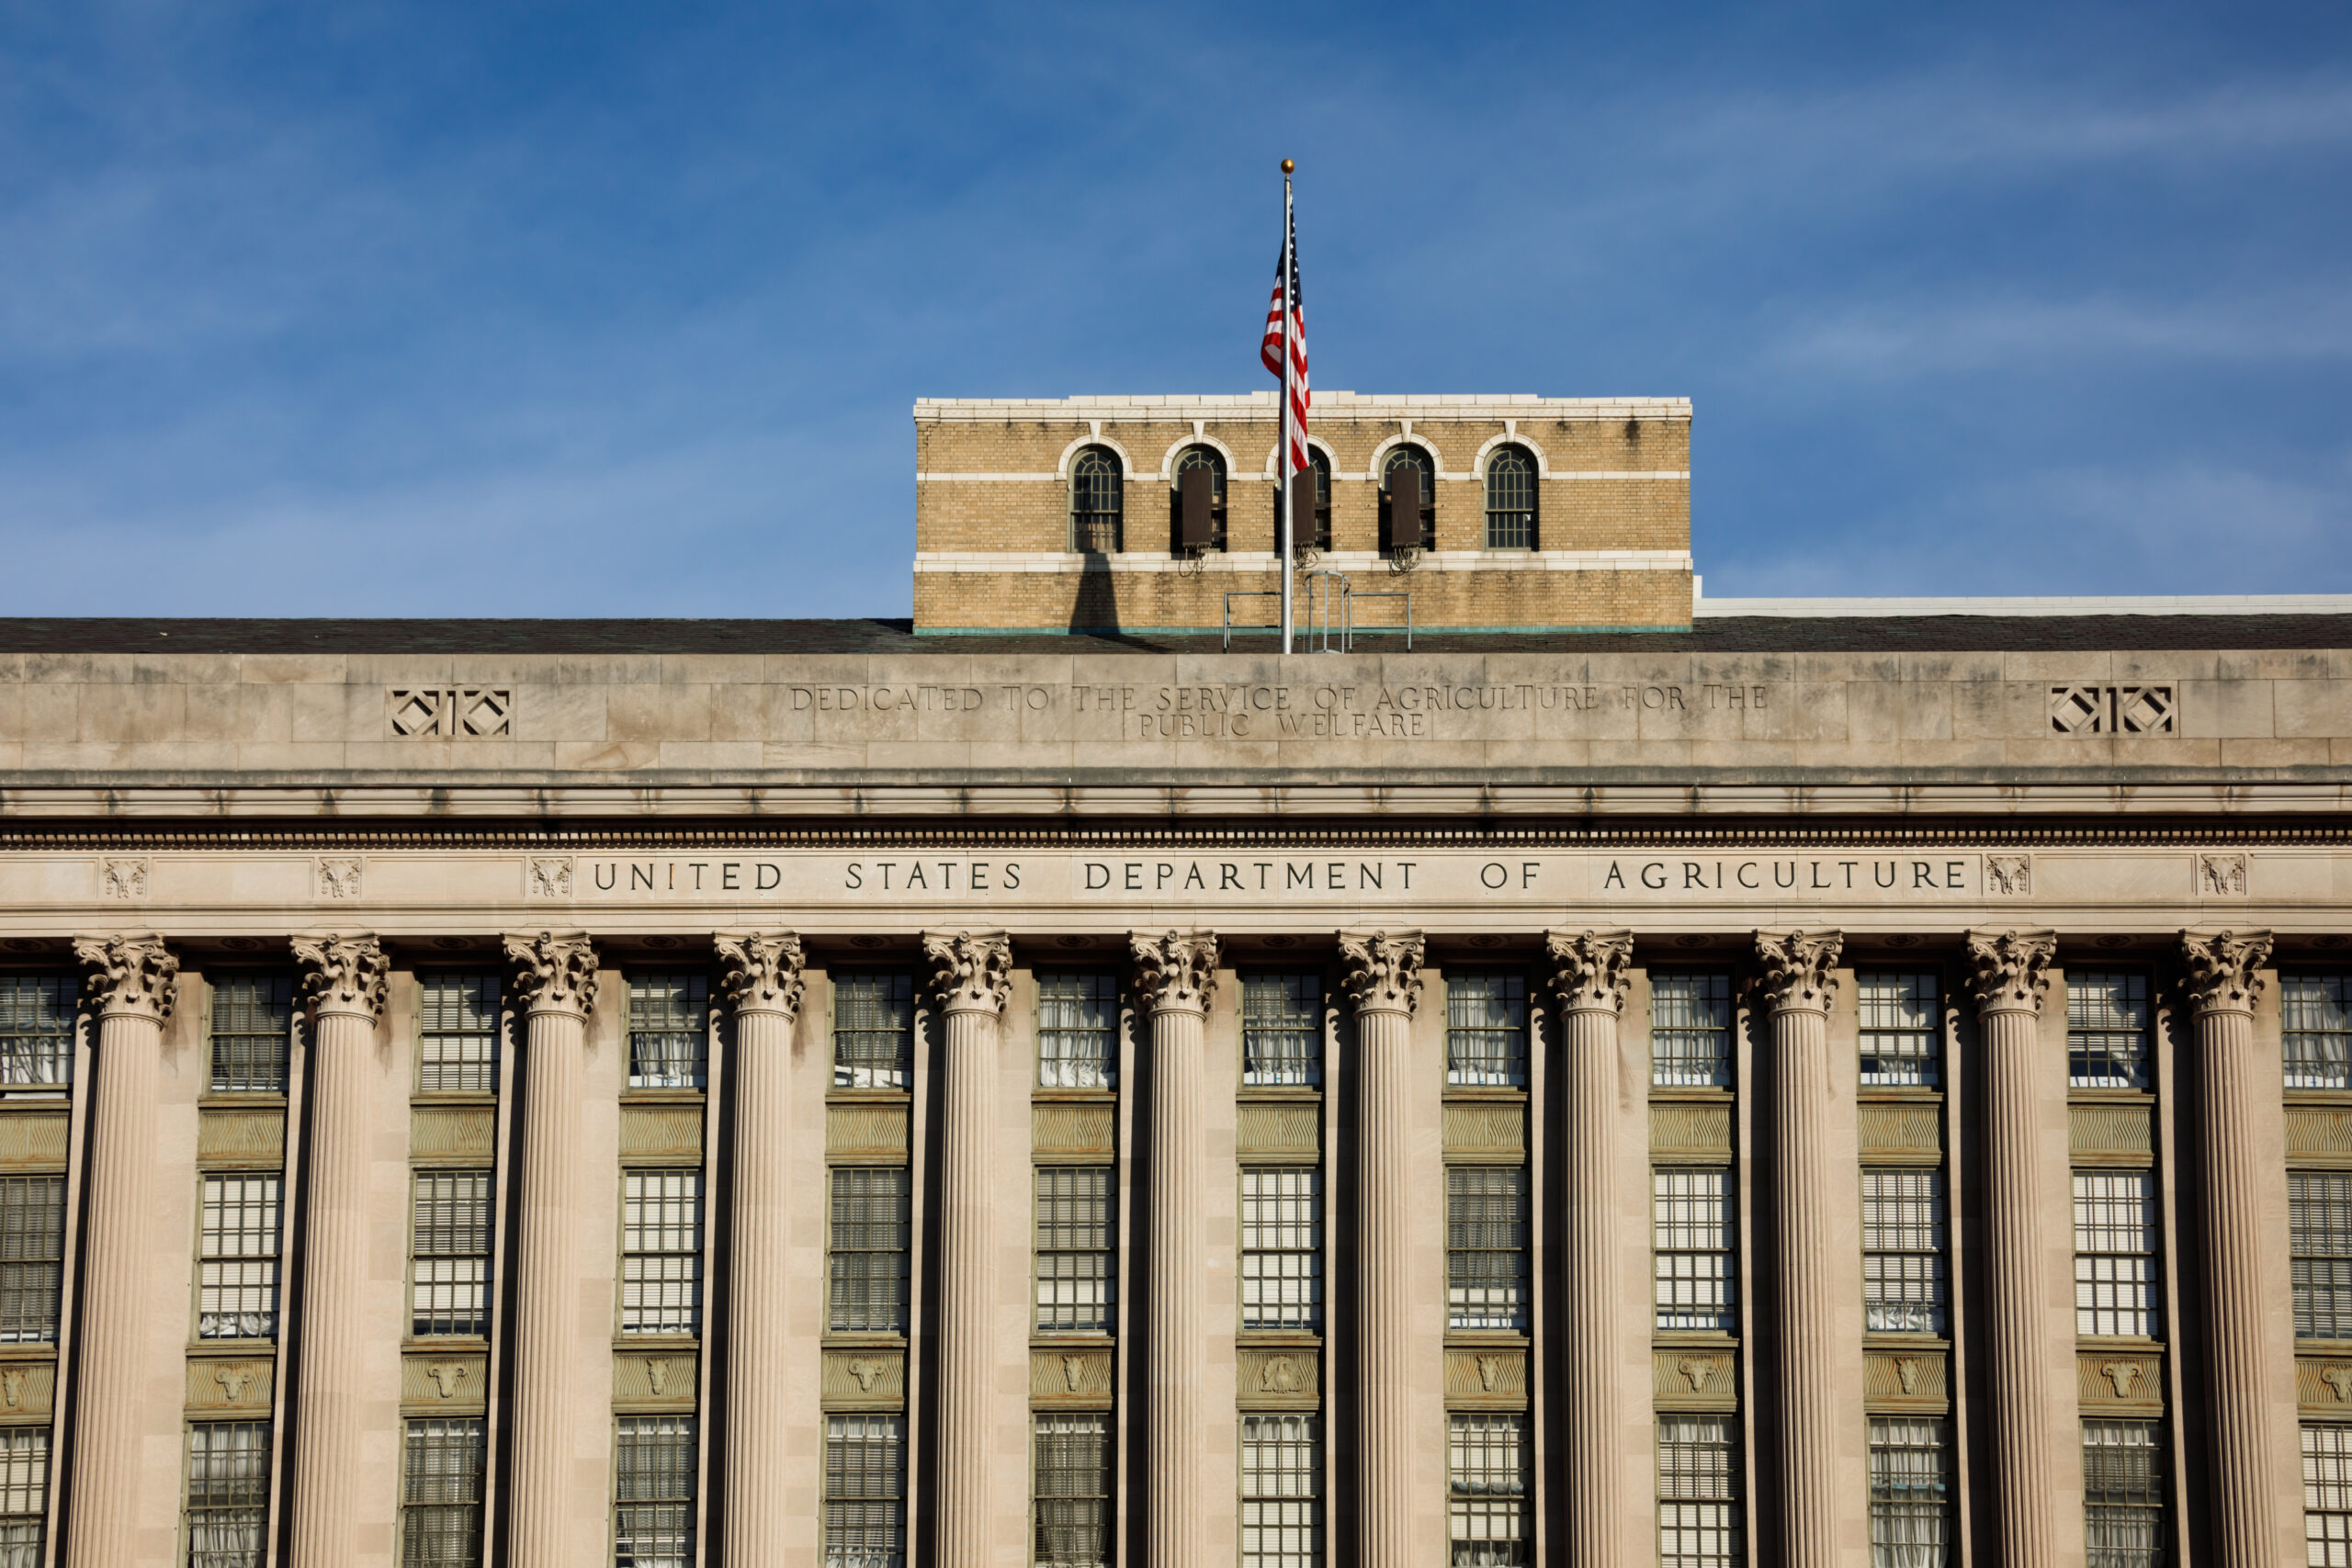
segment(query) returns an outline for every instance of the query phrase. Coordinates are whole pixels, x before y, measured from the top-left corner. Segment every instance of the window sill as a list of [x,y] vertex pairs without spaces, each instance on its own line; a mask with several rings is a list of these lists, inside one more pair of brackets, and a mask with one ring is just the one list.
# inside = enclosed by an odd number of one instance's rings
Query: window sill
[[282,1091],[207,1091],[199,1096],[198,1109],[220,1107],[224,1108],[284,1108],[288,1102],[288,1095]]
[[2113,1087],[2083,1087],[2070,1085],[2066,1092],[2069,1102],[2082,1104],[2152,1104],[2155,1097],[2154,1089]]
[[0,1343],[0,1361],[40,1361],[55,1359],[58,1353],[57,1341],[53,1338],[43,1340],[23,1340]]
[[1530,1098],[1527,1087],[1517,1085],[1476,1085],[1449,1083],[1444,1088],[1442,1097],[1447,1101],[1525,1103]]
[[247,1359],[257,1356],[276,1356],[277,1341],[273,1338],[255,1337],[238,1339],[197,1339],[189,1342],[187,1354],[191,1359]]
[[834,1086],[828,1089],[825,1097],[827,1103],[866,1104],[905,1103],[910,1100],[910,1088],[861,1088]]
[[1946,1335],[1937,1333],[1878,1330],[1865,1330],[1862,1340],[1867,1348],[1889,1349],[1950,1350],[1951,1342]]
[[1527,1330],[1464,1329],[1449,1327],[1445,1332],[1444,1342],[1448,1348],[1470,1349],[1520,1349],[1527,1348],[1532,1339]]
[[486,1337],[468,1335],[423,1336],[403,1336],[401,1346],[403,1352],[419,1353],[435,1351],[447,1351],[457,1353],[482,1353],[488,1350],[489,1342]]
[[2120,1336],[2107,1337],[2077,1335],[2076,1345],[2078,1353],[2162,1352],[2168,1342],[2159,1338]]
[[1237,1100],[1242,1101],[1320,1100],[1324,1095],[1320,1085],[1264,1085],[1244,1084],[1238,1089]]
[[1115,1088],[1076,1088],[1036,1086],[1033,1088],[1033,1101],[1038,1103],[1116,1104],[1118,1097]]
[[1905,1103],[1914,1104],[1941,1104],[1946,1097],[1942,1089],[1928,1086],[1860,1084],[1856,1090],[1858,1102]]
[[1653,1329],[1653,1346],[1660,1348],[1693,1347],[1715,1348],[1736,1348],[1740,1343],[1739,1336],[1733,1330]]
[[1031,1349],[1109,1348],[1116,1345],[1115,1336],[1100,1330],[1075,1330],[1062,1331],[1034,1329],[1030,1344]]
[[1697,1086],[1652,1084],[1648,1097],[1652,1102],[1672,1102],[1728,1103],[1735,1098],[1733,1089],[1728,1086]]
[[410,1097],[413,1105],[435,1107],[466,1107],[474,1106],[495,1107],[499,1099],[495,1091],[478,1090],[458,1091],[433,1091],[414,1090]]
[[910,1337],[902,1331],[872,1331],[827,1329],[820,1337],[822,1347],[828,1348],[902,1349],[908,1347]]
[[622,1334],[614,1337],[612,1343],[615,1351],[639,1350],[684,1351],[698,1349],[701,1337],[695,1334]]
[[2352,1089],[2330,1089],[2312,1087],[2290,1087],[2284,1089],[2285,1103],[2290,1106],[2299,1104],[2331,1107],[2339,1109],[2352,1103]]
[[1319,1349],[1323,1343],[1320,1330],[1295,1328],[1244,1328],[1237,1331],[1237,1344],[1244,1348],[1261,1348],[1285,1347]]

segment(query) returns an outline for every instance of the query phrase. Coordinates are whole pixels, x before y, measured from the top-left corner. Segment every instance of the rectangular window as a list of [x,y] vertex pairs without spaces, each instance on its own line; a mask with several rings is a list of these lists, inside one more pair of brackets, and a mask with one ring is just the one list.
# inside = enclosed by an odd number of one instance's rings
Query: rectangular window
[[1320,1329],[1322,1317],[1322,1228],[1320,1172],[1310,1166],[1246,1169],[1241,1174],[1241,1326],[1246,1329]]
[[2329,1568],[2352,1568],[2352,1426],[2313,1425],[2301,1427],[2302,1472],[2306,1529],[2306,1563]]
[[62,1252],[64,1177],[59,1175],[0,1179],[0,1342],[53,1342],[57,1337]]
[[1518,1568],[1532,1561],[1527,1508],[1528,1481],[1525,1417],[1518,1415],[1450,1415],[1449,1493],[1451,1564],[1487,1568]]
[[1731,1082],[1731,979],[1727,972],[1690,973],[1659,973],[1652,976],[1651,1014],[1653,1084],[1664,1086],[1728,1087]]
[[860,1089],[904,1089],[910,1085],[912,1054],[912,978],[906,973],[855,973],[838,976],[833,982],[834,1087]]
[[1320,1418],[1312,1415],[1243,1416],[1241,1419],[1241,1568],[1322,1568],[1322,1532]]
[[2290,1246],[2295,1334],[2298,1339],[2352,1339],[2352,1174],[2290,1173]]
[[1114,1171],[1110,1168],[1052,1168],[1035,1170],[1035,1266],[1036,1326],[1042,1330],[1106,1334],[1112,1327],[1115,1267]]
[[1666,1168],[1654,1170],[1654,1247],[1657,1328],[1732,1331],[1736,1327],[1730,1171],[1724,1169]]
[[71,973],[17,973],[0,976],[0,1089],[65,1086],[71,1081],[79,984]]
[[1941,1568],[1950,1559],[1954,1534],[1951,1513],[1951,1463],[1947,1423],[1930,1418],[1873,1416],[1869,1419],[1871,1551],[1873,1563],[1898,1564],[1903,1568]]
[[2286,1088],[2295,1089],[2341,1089],[2352,1087],[2352,976],[2342,975],[2287,975],[2280,976],[2282,1042]]
[[2147,1089],[2150,1084],[2148,1038],[2151,1018],[2146,976],[2130,972],[2084,971],[2066,976],[2070,1087]]
[[700,1171],[674,1169],[626,1172],[624,1181],[621,1331],[625,1334],[691,1335],[698,1332],[702,1289],[703,1178]]
[[1116,1084],[1116,1028],[1119,1017],[1116,976],[1109,974],[1049,973],[1040,976],[1037,1059],[1039,1086],[1047,1088],[1111,1089]]
[[285,1093],[293,1018],[293,977],[288,973],[224,974],[214,985],[211,997],[210,1089],[213,1093]]
[[1734,1422],[1729,1416],[1658,1414],[1657,1508],[1660,1563],[1668,1568],[1731,1568],[1745,1561],[1742,1475]]
[[1869,1331],[1930,1334],[1945,1333],[1948,1309],[1946,1201],[1943,1172],[1933,1168],[1896,1168],[1862,1171],[1865,1325]]
[[824,1488],[825,1568],[904,1568],[906,1557],[905,1498],[906,1493],[904,1420],[899,1416],[833,1415],[827,1417]]
[[1111,1445],[1105,1417],[1099,1414],[1037,1415],[1035,1419],[1034,1562],[1057,1568],[1104,1568],[1113,1559]]
[[629,977],[629,1088],[699,1089],[706,1084],[709,1010],[707,975],[693,971],[633,972]]
[[2083,1423],[2086,1568],[2158,1568],[2167,1555],[2165,1452],[2161,1427],[2154,1421],[2097,1420]]
[[264,1537],[270,1463],[270,1427],[266,1421],[198,1423],[189,1427],[187,1497],[185,1519],[188,1568],[259,1568],[264,1557]]
[[691,1568],[695,1561],[695,1503],[698,1460],[695,1416],[666,1416],[619,1418],[616,1440],[614,1560],[617,1568]]
[[1321,1082],[1322,1003],[1320,976],[1314,974],[1255,974],[1243,977],[1242,1018],[1243,1082],[1251,1085],[1317,1085]]
[[486,1441],[482,1417],[419,1419],[407,1422],[401,1515],[402,1568],[479,1568],[483,1562],[483,1507]]
[[412,1336],[483,1336],[487,1335],[487,1292],[492,1254],[492,1175],[488,1170],[418,1171],[413,1174],[412,1276]]
[[0,1427],[0,1564],[38,1568],[44,1558],[50,1430],[44,1427]]
[[1446,984],[1447,1013],[1448,1082],[1458,1086],[1525,1086],[1528,1067],[1526,980],[1522,975],[1506,972],[1473,972],[1448,976]]
[[2075,1285],[2078,1336],[2155,1337],[2160,1329],[2157,1292],[2155,1184],[2153,1173],[2143,1171],[2077,1172],[2073,1177],[2075,1238]]
[[502,996],[500,976],[493,973],[444,973],[423,976],[418,1089],[421,1093],[491,1094],[496,1090]]
[[851,1332],[905,1332],[909,1323],[909,1252],[910,1241],[910,1173],[906,1168],[842,1168],[831,1170],[830,1258],[830,1329]]
[[1457,1329],[1525,1329],[1528,1325],[1530,1209],[1527,1171],[1520,1167],[1453,1167],[1448,1168],[1448,1326]]
[[275,1336],[277,1313],[281,1178],[276,1173],[219,1173],[201,1177],[202,1231],[199,1264],[199,1338],[269,1338]]
[[1857,977],[1860,1031],[1860,1080],[1863,1085],[1936,1086],[1940,1082],[1940,1046],[1938,977],[1933,972],[1865,972]]

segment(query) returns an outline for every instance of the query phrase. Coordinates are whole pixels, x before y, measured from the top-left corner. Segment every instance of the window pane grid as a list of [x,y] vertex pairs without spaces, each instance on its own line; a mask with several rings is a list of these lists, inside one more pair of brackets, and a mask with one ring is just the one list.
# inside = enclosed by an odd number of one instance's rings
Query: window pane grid
[[1946,1202],[1943,1173],[1937,1168],[1871,1169],[1862,1173],[1866,1330],[1885,1332],[1941,1333],[1946,1329],[1948,1305]]
[[904,1427],[902,1416],[838,1415],[828,1416],[824,1486],[825,1568],[904,1568],[906,1552]]
[[2290,975],[2280,976],[2285,1086],[2289,1088],[2352,1089],[2352,976],[2342,975]]
[[1527,1003],[1525,976],[1509,973],[1469,973],[1447,978],[1448,1037],[1448,1082],[1459,1085],[1524,1086],[1527,1081]]
[[911,1174],[906,1168],[840,1168],[831,1172],[830,1289],[830,1328],[839,1331],[904,1331],[908,1325]]
[[8,1568],[40,1568],[43,1556],[48,1492],[50,1430],[43,1427],[0,1428],[0,1563]]
[[293,976],[286,974],[224,976],[215,985],[212,995],[210,1054],[212,1092],[236,1092],[285,1093],[292,1022]]
[[909,974],[843,975],[834,981],[834,1086],[842,1088],[906,1088],[910,1080],[912,1044],[912,979]]
[[484,1170],[415,1172],[413,1178],[412,1269],[412,1334],[416,1337],[483,1336],[487,1334],[487,1291],[492,1252],[492,1175]]
[[17,974],[0,975],[0,1088],[28,1086],[63,1086],[71,1081],[79,984],[71,973]]
[[702,1288],[702,1173],[691,1170],[626,1172],[624,1189],[621,1331],[625,1334],[693,1334],[698,1331]]
[[1868,1085],[1933,1086],[1940,1082],[1940,1045],[1938,977],[1933,972],[1863,973],[1857,981],[1860,1039],[1860,1082]]
[[1532,1561],[1527,1505],[1527,1454],[1525,1417],[1515,1415],[1454,1415],[1450,1416],[1449,1496],[1451,1562],[1457,1568],[1517,1568]]
[[2306,1531],[2306,1562],[2313,1568],[2352,1568],[2352,1427],[2338,1425],[2312,1425],[2301,1427],[2301,1439]]
[[0,1179],[0,1342],[51,1342],[56,1338],[62,1274],[64,1178],[59,1175]]
[[1245,1085],[1313,1085],[1320,1083],[1322,1010],[1320,976],[1311,974],[1252,975],[1243,979],[1242,1025]]
[[1052,1415],[1035,1417],[1035,1562],[1064,1568],[1102,1568],[1112,1560],[1111,1449],[1105,1418],[1099,1415]]
[[1536,492],[1534,466],[1526,454],[1514,446],[1498,449],[1488,463],[1487,489],[1487,547],[1490,549],[1533,547]]
[[1736,1292],[1731,1243],[1730,1174],[1727,1170],[1661,1168],[1654,1171],[1654,1233],[1657,1327],[1668,1329],[1733,1330],[1736,1326]]
[[420,1039],[419,1089],[425,1093],[488,1093],[495,1091],[502,997],[500,977],[493,973],[476,974],[434,974],[424,976]]
[[223,1173],[201,1178],[202,1234],[199,1264],[199,1338],[272,1338],[277,1325],[281,1180],[276,1173]]
[[2074,1178],[2077,1333],[2084,1336],[2154,1337],[2158,1331],[2154,1179],[2151,1172],[2075,1172]]
[[2070,1085],[2074,1088],[2149,1088],[2148,1061],[2149,999],[2146,976],[2138,973],[2090,971],[2066,976]]
[[629,977],[629,1086],[633,1088],[702,1088],[706,1082],[709,1010],[707,975],[693,970],[632,974]]
[[2167,1547],[2165,1455],[2159,1424],[2147,1421],[2086,1421],[2083,1427],[2086,1554],[2086,1568],[2155,1568],[2165,1561]]
[[1658,973],[1652,979],[1651,1032],[1654,1084],[1666,1086],[1728,1087],[1731,1080],[1731,981],[1728,973]]
[[1080,452],[1072,465],[1070,489],[1072,548],[1080,552],[1107,553],[1119,551],[1124,484],[1117,458],[1102,447],[1090,447]]
[[1243,1170],[1240,1260],[1242,1327],[1320,1329],[1322,1314],[1322,1226],[1320,1173],[1312,1167]]
[[1871,1417],[1869,1424],[1871,1489],[1871,1537],[1873,1563],[1896,1568],[1942,1568],[1949,1560],[1953,1534],[1951,1508],[1951,1464],[1947,1423],[1928,1418]]
[[695,1417],[688,1416],[622,1417],[616,1435],[615,1559],[617,1568],[689,1568],[695,1559],[695,1504],[698,1461]]
[[483,1561],[483,1505],[486,1443],[484,1421],[479,1417],[419,1419],[407,1422],[401,1526],[402,1568],[478,1568]]
[[1118,1014],[1116,977],[1107,974],[1049,974],[1039,978],[1038,1082],[1042,1087],[1106,1089],[1116,1086],[1115,1034]]
[[1114,1292],[1114,1173],[1110,1168],[1039,1168],[1035,1173],[1035,1274],[1037,1327],[1043,1331],[1108,1332]]
[[263,1421],[205,1423],[189,1427],[186,1517],[188,1568],[258,1568],[263,1557],[263,1539],[270,1464],[270,1424]]
[[1744,1560],[1741,1468],[1731,1420],[1727,1417],[1660,1414],[1657,1417],[1658,1444],[1657,1506],[1660,1563],[1674,1568],[1731,1568]]
[[2290,1247],[2296,1338],[2352,1338],[2352,1175],[2323,1173],[2290,1173]]
[[1319,1568],[1323,1561],[1322,1533],[1320,1419],[1312,1415],[1244,1416],[1241,1421],[1241,1568]]
[[1522,1167],[1456,1167],[1448,1168],[1448,1246],[1449,1326],[1459,1329],[1524,1329],[1528,1326],[1529,1241],[1530,1219],[1527,1173]]

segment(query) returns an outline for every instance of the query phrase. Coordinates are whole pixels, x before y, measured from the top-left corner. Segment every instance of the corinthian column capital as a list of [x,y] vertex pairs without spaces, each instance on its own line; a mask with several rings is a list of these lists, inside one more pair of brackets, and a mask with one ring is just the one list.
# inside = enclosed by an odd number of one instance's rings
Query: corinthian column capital
[[301,986],[322,1015],[339,1013],[379,1019],[385,1008],[390,964],[381,942],[375,935],[298,937],[291,940],[292,952],[301,970]]
[[86,989],[99,1015],[145,1016],[160,1022],[169,1018],[175,1002],[179,960],[158,934],[142,933],[78,937],[74,950],[86,975]]
[[1011,943],[1006,932],[927,932],[922,937],[923,951],[933,968],[932,981],[947,1012],[972,1011],[1001,1015],[1010,994]]
[[1565,1011],[1603,1011],[1622,1015],[1629,992],[1632,932],[1556,930],[1546,932],[1546,953],[1554,968],[1550,982]]
[[797,933],[781,931],[765,933],[718,934],[713,946],[722,964],[721,987],[739,1013],[774,1013],[796,1020],[805,994],[804,949]]
[[1422,987],[1420,974],[1425,944],[1420,933],[1341,932],[1338,940],[1344,965],[1344,985],[1359,1013],[1396,1012],[1410,1015],[1417,1011]]
[[1182,932],[1170,931],[1162,934],[1131,933],[1131,953],[1135,967],[1134,983],[1137,997],[1148,1010],[1205,1013],[1214,992],[1220,946],[1215,933],[1204,931]]
[[2022,1011],[2038,1015],[2050,982],[2046,968],[2055,954],[2055,932],[2046,930],[1972,930],[1964,935],[1970,967],[1968,985],[1981,1012]]
[[1842,934],[1837,931],[1758,931],[1755,937],[1758,956],[1763,971],[1758,985],[1770,1010],[1775,1012],[1803,1010],[1826,1013],[1835,989],[1834,968],[1842,947]]
[[513,970],[514,987],[526,1002],[526,1013],[563,1013],[582,1018],[593,1011],[597,991],[598,959],[592,940],[582,931],[506,934],[503,939],[504,953]]
[[2272,953],[2273,938],[2268,931],[2229,931],[2199,932],[2184,930],[2180,938],[2184,960],[2188,969],[2187,988],[2194,1011],[2199,1014],[2221,1012],[2251,1012],[2262,984],[2260,971]]

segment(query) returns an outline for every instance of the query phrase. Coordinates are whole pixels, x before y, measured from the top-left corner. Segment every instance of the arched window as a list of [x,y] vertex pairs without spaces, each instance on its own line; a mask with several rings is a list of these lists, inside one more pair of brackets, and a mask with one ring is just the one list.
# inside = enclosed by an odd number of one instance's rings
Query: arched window
[[1103,446],[1088,446],[1078,454],[1070,468],[1070,548],[1086,553],[1107,553],[1120,551],[1124,483],[1118,456]]
[[1508,446],[1497,448],[1488,461],[1486,478],[1486,547],[1489,549],[1532,549],[1535,547],[1537,498],[1536,469],[1532,456],[1523,448]]
[[[1227,547],[1227,468],[1222,454],[1205,445],[1185,447],[1174,466],[1174,483],[1170,493],[1171,551],[1180,555],[1205,549],[1222,551]],[[1186,474],[1205,471],[1209,513],[1204,533],[1195,519],[1193,533],[1188,536],[1185,511]]]
[[1389,451],[1383,467],[1383,550],[1389,555],[1407,548],[1431,548],[1434,543],[1435,459],[1426,448],[1404,443]]
[[[1330,549],[1331,469],[1329,457],[1320,450],[1310,446],[1309,451],[1313,487],[1312,523],[1308,524],[1306,512],[1296,513],[1292,542],[1294,550],[1309,547],[1327,552]],[[1272,504],[1275,509],[1275,539],[1280,539],[1281,486],[1275,486]],[[1306,480],[1303,479],[1294,480],[1295,487],[1303,491]],[[1293,501],[1295,507],[1307,505],[1302,501]]]

